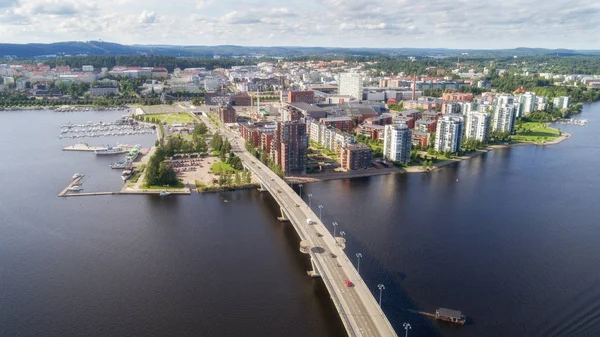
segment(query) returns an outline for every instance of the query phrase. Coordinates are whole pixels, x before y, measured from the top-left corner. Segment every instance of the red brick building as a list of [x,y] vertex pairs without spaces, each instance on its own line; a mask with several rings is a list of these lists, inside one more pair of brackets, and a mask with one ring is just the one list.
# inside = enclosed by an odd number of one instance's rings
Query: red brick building
[[368,118],[363,121],[367,124],[374,125],[380,125],[384,126],[390,124],[392,124],[392,116],[388,114],[382,114],[381,116]]
[[326,126],[331,126],[339,130],[350,133],[353,131],[354,127],[354,122],[352,118],[350,117],[330,117],[328,118],[322,118],[318,121],[322,124]]
[[465,93],[457,92],[455,93],[446,93],[442,95],[442,99],[448,101],[462,101],[469,102],[473,100],[473,94],[471,93]]
[[378,140],[383,139],[384,131],[385,131],[385,127],[381,125],[375,125],[362,123],[364,124],[360,125],[357,131],[357,134],[363,135],[375,140]]
[[412,142],[413,146],[417,146],[424,149],[427,148],[428,144],[428,134],[424,132],[417,131],[413,131],[412,134]]
[[224,123],[235,123],[237,120],[236,110],[230,105],[226,105],[228,106],[220,106],[219,109],[219,117],[221,122]]
[[314,104],[314,92],[312,91],[289,91],[288,94],[288,103],[292,103],[303,102],[309,104]]
[[362,144],[348,144],[340,149],[340,161],[341,167],[348,171],[352,170],[367,169],[371,166],[372,156],[372,150],[369,146]]

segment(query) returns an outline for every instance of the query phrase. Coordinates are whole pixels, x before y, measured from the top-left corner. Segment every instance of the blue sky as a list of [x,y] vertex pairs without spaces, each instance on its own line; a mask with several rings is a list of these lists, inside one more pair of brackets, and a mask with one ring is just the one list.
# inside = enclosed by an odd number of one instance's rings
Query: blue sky
[[533,1],[529,0],[451,0],[303,0],[276,1],[270,0],[181,0],[175,1],[153,0],[140,1],[136,0],[0,0],[0,42],[14,43],[101,40],[127,44],[158,44],[213,45],[226,44],[264,46],[294,46],[464,48],[486,49],[528,47],[600,49],[600,1],[581,2],[560,0]]

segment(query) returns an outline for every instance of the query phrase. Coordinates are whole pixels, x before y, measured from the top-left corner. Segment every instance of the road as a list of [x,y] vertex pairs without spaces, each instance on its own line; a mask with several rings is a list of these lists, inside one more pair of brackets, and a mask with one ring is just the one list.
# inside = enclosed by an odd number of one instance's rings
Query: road
[[[238,134],[221,127],[220,133],[229,139],[234,153],[241,158],[245,166],[263,183],[263,187],[267,189],[278,203],[289,220],[296,230],[301,240],[307,243],[310,247],[309,253],[316,270],[323,280],[338,311],[349,336],[397,336],[387,318],[380,308],[372,293],[364,282],[343,250],[337,243],[333,236],[315,214],[290,186],[256,158],[246,151],[243,140]],[[204,117],[200,117],[213,131],[218,130]],[[347,279],[354,285],[348,288],[344,282]],[[315,222],[308,225],[307,218]]]

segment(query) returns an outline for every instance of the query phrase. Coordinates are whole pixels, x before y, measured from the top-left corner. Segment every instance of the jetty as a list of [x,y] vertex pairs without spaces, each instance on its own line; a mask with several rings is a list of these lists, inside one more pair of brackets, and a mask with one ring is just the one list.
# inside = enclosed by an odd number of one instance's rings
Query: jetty
[[80,183],[84,176],[80,176],[72,180],[70,184],[61,191],[58,195],[59,197],[70,196],[67,192],[70,190],[68,189]]

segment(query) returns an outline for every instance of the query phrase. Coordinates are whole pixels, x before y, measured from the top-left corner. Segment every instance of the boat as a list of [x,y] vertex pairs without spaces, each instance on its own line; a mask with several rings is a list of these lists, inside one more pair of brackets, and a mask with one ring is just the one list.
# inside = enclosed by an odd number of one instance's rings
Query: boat
[[72,177],[73,180],[79,178],[83,177],[84,175],[80,173],[75,173]]
[[121,176],[124,181],[129,179],[131,176],[133,172],[131,171],[133,170],[124,170],[121,175]]
[[141,146],[142,145],[135,145],[129,152],[126,158],[127,161],[132,162],[138,157]]
[[110,146],[104,147],[96,150],[93,152],[97,155],[111,155],[124,153],[128,152],[120,145],[118,145],[114,147]]
[[76,192],[83,190],[83,187],[80,185],[75,185],[70,187],[66,190]]
[[461,313],[460,311],[444,308],[437,308],[436,311],[435,318],[438,320],[464,325],[466,321],[466,316]]
[[111,168],[114,169],[129,169],[132,167],[132,163],[128,161],[120,161],[110,165]]
[[170,195],[170,192],[164,191],[160,191],[160,196],[166,196]]

